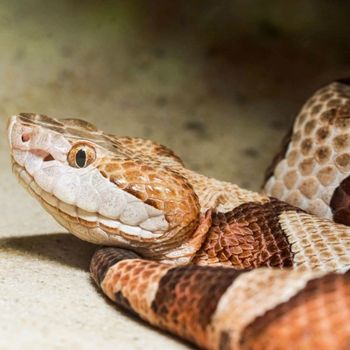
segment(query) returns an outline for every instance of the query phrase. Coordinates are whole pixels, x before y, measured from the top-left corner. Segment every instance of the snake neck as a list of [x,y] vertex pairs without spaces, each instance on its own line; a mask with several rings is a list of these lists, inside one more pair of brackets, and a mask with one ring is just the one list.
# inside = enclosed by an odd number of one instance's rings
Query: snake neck
[[187,179],[193,190],[197,194],[200,207],[200,211],[198,224],[180,245],[162,251],[162,255],[157,257],[153,254],[151,258],[169,264],[182,265],[190,263],[206,264],[210,259],[210,254],[214,254],[209,247],[207,250],[208,242],[216,242],[220,243],[216,233],[219,223],[218,218],[222,218],[226,214],[244,205],[244,203],[251,202],[263,204],[269,202],[269,198],[254,192],[242,189],[234,184],[207,177],[185,168],[181,166],[173,165],[172,169]]
[[165,252],[158,258],[156,256],[152,256],[152,259],[158,260],[163,263],[167,264],[176,265],[185,265],[190,263],[201,249],[208,236],[212,223],[212,213],[211,209],[206,211],[208,212],[200,214],[199,220],[199,224],[188,239],[182,242],[182,244],[176,247],[169,249]]
[[[348,250],[350,239],[348,227],[334,223],[326,219],[311,215],[303,210],[278,199],[261,195],[241,189],[235,185],[208,178],[186,170],[187,176],[196,192],[199,188],[201,195],[199,198],[202,214],[199,225],[189,240],[169,255],[164,262],[169,262],[170,258],[187,254],[181,263],[189,263],[197,265],[216,265],[232,267],[238,270],[263,267],[284,268],[292,268],[297,270],[344,271],[350,267],[350,255]],[[305,250],[311,258],[305,259]],[[172,260],[173,264],[180,261]]]
[[267,196],[261,195],[259,193],[240,188],[238,185],[224,181],[217,180],[217,179],[205,176],[183,167],[179,167],[175,170],[186,178],[197,195],[202,213],[212,210],[220,213],[224,213],[232,210],[247,202],[256,202],[263,203],[269,200]]

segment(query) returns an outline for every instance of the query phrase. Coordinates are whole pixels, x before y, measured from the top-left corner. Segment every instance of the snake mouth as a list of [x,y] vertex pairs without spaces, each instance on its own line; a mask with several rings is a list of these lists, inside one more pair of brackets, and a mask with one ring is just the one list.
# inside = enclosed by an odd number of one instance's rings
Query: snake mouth
[[[55,159],[51,153],[41,149],[35,149],[28,151],[28,152],[37,157],[42,159],[43,163],[44,162],[54,161]],[[14,148],[15,151],[23,151],[19,148]]]
[[[74,234],[76,230],[72,229],[72,224],[84,227],[89,230],[99,229],[99,237],[95,241],[93,237],[87,239],[89,232],[85,232],[85,234],[81,236],[77,234],[79,238],[100,244],[102,239],[109,244],[130,247],[130,241],[137,239],[141,242],[151,242],[155,239],[160,237],[163,233],[155,233],[136,226],[132,226],[124,224],[119,221],[104,216],[96,212],[89,212],[80,208],[75,205],[71,205],[64,202],[51,193],[46,191],[37,184],[34,177],[27,170],[24,166],[21,166],[12,156],[12,169],[21,184],[32,196],[38,200],[41,205],[53,215],[55,219],[69,231]],[[47,158],[49,162],[52,155],[48,154],[43,159]]]
[[[163,214],[154,209],[151,210],[140,224],[134,225],[118,217],[108,216],[101,212],[99,207],[94,205],[92,201],[79,201],[78,197],[85,198],[84,191],[77,191],[80,181],[83,181],[84,173],[88,177],[93,172],[97,173],[97,169],[74,169],[70,167],[63,162],[56,160],[52,153],[42,149],[23,150],[18,147],[12,148],[13,171],[17,176],[22,184],[39,202],[42,206],[54,216],[57,221],[71,232],[78,231],[71,228],[72,223],[88,229],[100,228],[100,233],[104,238],[95,239],[96,243],[103,241],[110,244],[110,237],[114,237],[115,242],[120,237],[118,245],[120,240],[133,241],[151,241],[162,236],[165,230],[168,226]],[[158,226],[154,232],[145,227],[147,221],[153,222]],[[81,203],[94,207],[90,209],[80,205]],[[86,239],[87,233],[79,238],[92,241],[92,239]],[[69,182],[72,178],[76,179],[78,182]],[[62,178],[68,179],[67,183],[64,179],[62,185]],[[121,198],[119,192],[118,196],[125,202],[125,198]],[[93,187],[89,180],[89,188]],[[108,180],[103,179],[106,183],[110,184]],[[61,187],[65,187],[63,191]],[[137,200],[136,198],[131,201]]]

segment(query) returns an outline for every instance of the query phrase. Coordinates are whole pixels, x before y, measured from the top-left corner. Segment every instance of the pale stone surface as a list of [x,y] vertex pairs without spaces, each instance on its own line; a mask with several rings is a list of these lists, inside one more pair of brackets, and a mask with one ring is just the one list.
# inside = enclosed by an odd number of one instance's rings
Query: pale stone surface
[[[261,18],[255,13],[250,19],[250,28],[242,37],[242,24],[233,11],[227,20],[227,11],[218,7],[208,15],[200,3],[190,16],[183,16],[177,8],[163,12],[156,9],[143,13],[136,4],[104,7],[105,2],[39,1],[26,2],[5,0],[0,2],[0,136],[0,205],[0,349],[187,349],[188,345],[165,335],[125,315],[105,299],[92,284],[87,270],[94,247],[66,233],[17,183],[11,173],[4,130],[7,116],[20,112],[37,112],[59,117],[78,117],[97,123],[99,127],[116,134],[152,138],[174,149],[193,170],[257,190],[262,180],[263,173],[291,119],[302,103],[317,87],[349,71],[346,47],[329,36],[329,18],[319,17],[314,6],[298,4],[304,9],[294,8],[295,16],[290,11],[264,11]],[[290,45],[284,35],[293,35],[294,29],[298,38],[302,30],[308,34],[309,47]],[[218,16],[236,25],[230,38],[229,27],[214,34],[212,28],[221,23]],[[249,16],[249,9],[241,1],[244,20]],[[308,19],[296,25],[301,13]],[[178,12],[182,21],[168,16]],[[320,24],[327,29],[327,37],[319,28]],[[282,13],[288,14],[288,21],[280,17]],[[202,13],[203,21],[199,21],[198,11]],[[286,59],[275,52],[286,53]],[[271,13],[271,21],[265,13]],[[163,24],[159,18],[167,18]],[[324,46],[327,50],[318,54]],[[263,33],[258,35],[259,27]]]

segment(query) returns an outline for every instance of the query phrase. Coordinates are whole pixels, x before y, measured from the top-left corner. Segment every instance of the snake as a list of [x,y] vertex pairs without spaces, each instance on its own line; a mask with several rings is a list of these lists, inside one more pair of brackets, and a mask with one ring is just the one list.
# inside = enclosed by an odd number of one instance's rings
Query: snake
[[122,309],[165,331],[173,334],[203,349],[255,349],[350,349],[350,79],[344,79],[325,85],[306,101],[266,174],[261,193],[245,190],[234,184],[207,177],[186,168],[179,156],[163,145],[142,138],[117,136],[101,130],[90,123],[79,119],[57,119],[34,113],[20,113],[9,118],[7,128],[13,172],[24,187],[57,222],[78,238],[98,245],[89,265],[92,278],[105,295]]

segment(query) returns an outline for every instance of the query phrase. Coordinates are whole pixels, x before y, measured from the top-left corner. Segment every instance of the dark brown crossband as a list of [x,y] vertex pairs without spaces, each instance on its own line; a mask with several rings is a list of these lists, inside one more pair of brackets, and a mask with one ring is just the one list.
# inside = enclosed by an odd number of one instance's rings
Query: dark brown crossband
[[279,216],[282,212],[291,211],[302,212],[302,210],[274,198],[263,204],[255,202],[245,203],[227,213],[214,213],[211,227],[207,239],[195,258],[193,262],[199,264],[201,257],[216,259],[221,263],[231,264],[234,268],[241,269],[247,269],[265,266],[282,268],[287,267],[292,267],[294,255],[287,237],[280,224],[279,220]]
[[114,265],[118,262],[122,260],[129,259],[134,259],[141,258],[137,254],[129,250],[119,248],[111,247],[103,247],[97,249],[92,258],[90,265],[90,271],[94,279],[99,286],[101,284],[109,268]]

